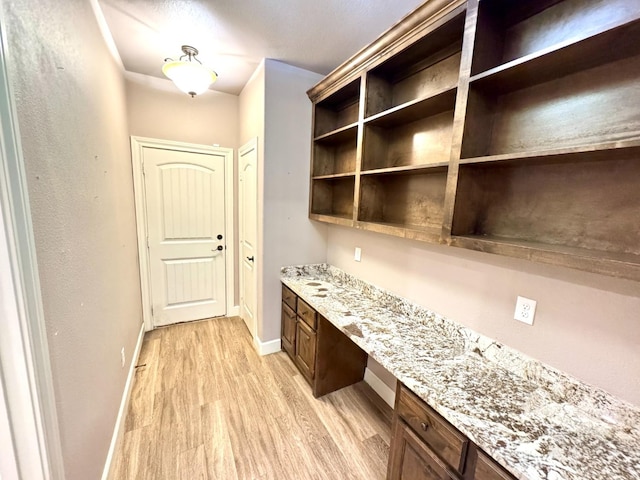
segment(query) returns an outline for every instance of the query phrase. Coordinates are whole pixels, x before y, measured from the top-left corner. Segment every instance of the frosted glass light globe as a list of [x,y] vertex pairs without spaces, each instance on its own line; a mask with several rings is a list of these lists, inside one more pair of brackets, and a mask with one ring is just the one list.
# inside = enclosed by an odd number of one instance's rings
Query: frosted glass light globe
[[164,64],[161,71],[170,79],[171,79],[180,90],[192,96],[201,94],[207,90],[209,86],[217,80],[217,74],[199,63],[191,61],[169,61]]

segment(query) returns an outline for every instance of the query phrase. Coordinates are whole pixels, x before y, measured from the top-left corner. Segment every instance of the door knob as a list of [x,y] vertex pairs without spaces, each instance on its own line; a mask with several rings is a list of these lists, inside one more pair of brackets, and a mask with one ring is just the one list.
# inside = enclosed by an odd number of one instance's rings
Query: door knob
[[221,245],[218,245],[216,249],[216,250],[221,251],[225,248]]
[[254,256],[250,256],[252,257],[246,257],[247,260],[251,262],[254,262]]

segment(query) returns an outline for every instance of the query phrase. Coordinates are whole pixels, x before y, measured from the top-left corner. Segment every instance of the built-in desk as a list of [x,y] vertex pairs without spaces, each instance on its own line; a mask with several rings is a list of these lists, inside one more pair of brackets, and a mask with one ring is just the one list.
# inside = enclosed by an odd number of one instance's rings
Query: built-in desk
[[[467,448],[462,466],[444,462],[442,454],[434,458],[433,472],[417,478],[481,479],[502,478],[495,471],[493,459],[518,479],[615,480],[640,479],[640,410],[596,388],[592,387],[422,307],[370,285],[334,267],[325,264],[283,268],[281,279],[289,291],[361,349],[393,374],[410,394],[423,403],[434,418],[441,419],[457,433],[471,442]],[[417,422],[417,427],[399,432],[409,454],[421,454],[416,446],[417,432],[425,422]],[[396,418],[398,413],[399,395],[396,401]],[[409,479],[412,472],[403,477],[391,477]],[[470,467],[474,476],[468,477]],[[411,424],[405,417],[404,424]]]

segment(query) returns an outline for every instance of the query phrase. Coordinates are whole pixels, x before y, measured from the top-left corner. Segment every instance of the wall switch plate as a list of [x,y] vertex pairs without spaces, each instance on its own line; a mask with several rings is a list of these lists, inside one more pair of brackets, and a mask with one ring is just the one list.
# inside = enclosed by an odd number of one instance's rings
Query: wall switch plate
[[354,258],[355,261],[360,262],[361,260],[361,249],[360,247],[356,247],[355,249]]
[[534,300],[519,296],[518,296],[515,310],[514,315],[514,319],[530,325],[534,325],[533,324],[537,302]]
[[126,358],[125,355],[125,351],[124,346],[121,350],[121,366],[124,368],[126,361],[125,363]]

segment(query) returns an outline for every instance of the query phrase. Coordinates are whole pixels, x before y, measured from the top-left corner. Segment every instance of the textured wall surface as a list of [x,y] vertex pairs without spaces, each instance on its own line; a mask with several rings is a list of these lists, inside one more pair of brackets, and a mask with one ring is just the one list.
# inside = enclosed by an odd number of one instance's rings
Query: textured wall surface
[[[118,66],[109,53],[96,22],[90,3],[82,0],[15,0],[4,4],[10,49],[10,73],[13,82],[25,158],[38,261],[67,480],[83,480],[100,478],[105,461],[136,340],[142,325],[130,154],[126,116],[124,79]],[[127,362],[124,368],[120,365],[120,351],[124,346]]]
[[[402,239],[339,227],[329,227],[327,262],[360,278],[418,303],[488,336],[632,403],[640,405],[640,321],[640,283],[555,267],[541,265],[521,260],[449,247],[427,245]],[[533,327],[513,320],[516,298],[518,294],[538,301]],[[355,246],[362,248],[362,262],[354,262],[353,256]]]

